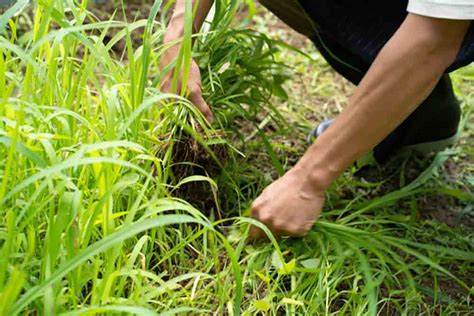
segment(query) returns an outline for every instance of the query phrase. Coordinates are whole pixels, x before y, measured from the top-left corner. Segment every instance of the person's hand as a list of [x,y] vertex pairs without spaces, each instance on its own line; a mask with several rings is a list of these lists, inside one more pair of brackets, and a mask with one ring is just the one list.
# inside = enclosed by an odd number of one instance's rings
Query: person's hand
[[[201,111],[210,124],[213,120],[213,115],[210,108],[202,96],[201,83],[201,76],[199,68],[195,61],[192,60],[190,71],[187,83],[186,95],[187,99],[191,102]],[[173,89],[173,83],[174,69],[167,72],[160,85],[161,91],[168,93],[179,93],[182,88],[182,73],[180,75],[176,89]],[[163,69],[174,60],[179,53],[179,49],[173,48],[165,52],[160,61],[160,69]]]
[[[312,183],[308,176],[308,171],[302,168],[295,167],[289,171],[281,178],[274,182],[264,190],[260,196],[252,203],[252,217],[263,223],[277,236],[281,236],[302,237],[308,233],[320,215],[325,199],[325,190],[320,189]],[[265,236],[264,232],[253,225],[250,232],[252,238],[257,239]]]

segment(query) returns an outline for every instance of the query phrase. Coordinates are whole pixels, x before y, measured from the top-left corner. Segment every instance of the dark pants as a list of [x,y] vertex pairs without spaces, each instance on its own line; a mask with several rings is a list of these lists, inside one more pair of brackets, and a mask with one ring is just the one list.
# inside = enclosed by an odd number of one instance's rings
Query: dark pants
[[[384,161],[395,151],[401,147],[418,143],[438,140],[452,136],[456,133],[461,114],[459,103],[454,95],[450,78],[446,73],[441,79],[432,92],[413,113],[380,144],[375,147],[374,152],[375,158],[379,161]],[[291,27],[311,39],[327,62],[341,75],[356,85],[362,80],[371,65],[346,49],[340,44],[323,33],[319,32],[314,22],[308,16],[296,0],[279,1],[269,0],[260,0],[261,3]]]

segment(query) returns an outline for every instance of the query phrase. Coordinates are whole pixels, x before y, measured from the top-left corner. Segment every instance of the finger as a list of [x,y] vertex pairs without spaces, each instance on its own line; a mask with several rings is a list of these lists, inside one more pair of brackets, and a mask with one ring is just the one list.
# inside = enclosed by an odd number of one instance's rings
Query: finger
[[198,89],[194,91],[189,95],[189,100],[201,111],[206,118],[209,123],[212,123],[214,118],[212,112],[210,108],[202,96],[200,89]]
[[254,226],[252,225],[250,229],[250,239],[253,240],[258,240],[267,237],[267,236],[263,230],[256,226]]
[[167,93],[175,93],[181,89],[181,80],[179,80],[176,88],[175,91],[173,91],[172,86],[173,78],[172,76],[168,74],[163,78],[159,84],[159,87],[160,91]]
[[299,222],[297,218],[289,218],[283,223],[280,222],[275,224],[272,230],[275,234],[275,235],[282,236],[295,237],[299,238],[300,237],[304,237],[311,228],[313,226],[307,224],[305,225]]

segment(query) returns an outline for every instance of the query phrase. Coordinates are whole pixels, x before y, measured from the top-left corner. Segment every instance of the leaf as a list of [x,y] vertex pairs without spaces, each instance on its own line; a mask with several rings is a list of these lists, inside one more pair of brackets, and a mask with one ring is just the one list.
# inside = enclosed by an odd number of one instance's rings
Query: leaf
[[[20,153],[36,164],[38,167],[42,167],[43,168],[47,167],[47,164],[42,158],[32,151],[22,143],[18,141],[17,140],[15,148],[18,153]],[[4,144],[6,147],[10,147],[12,143],[11,139],[9,137],[3,136],[5,137],[0,137],[0,144]]]
[[9,281],[0,293],[0,315],[9,315],[8,311],[13,303],[15,302],[23,287],[25,280],[25,274],[14,267],[13,266]]
[[282,304],[287,304],[300,306],[304,306],[304,303],[300,301],[289,298],[283,298],[281,301]]
[[154,315],[158,315],[158,313],[150,309],[142,307],[137,306],[115,305],[107,305],[103,306],[91,306],[73,311],[62,313],[59,315],[61,316],[97,315],[98,314],[118,314],[139,315],[150,316]]
[[283,266],[283,264],[280,255],[277,251],[274,251],[272,254],[272,266],[276,268],[278,270],[282,268]]
[[144,170],[137,166],[129,162],[111,158],[104,157],[100,157],[77,159],[72,159],[75,157],[71,157],[71,158],[41,171],[22,181],[5,195],[1,201],[0,199],[0,206],[13,196],[19,192],[33,183],[43,178],[50,178],[59,173],[63,170],[80,166],[85,165],[90,165],[102,163],[108,163],[117,165],[132,169],[137,171],[145,175],[148,175]]
[[285,90],[281,85],[276,84],[271,88],[273,88],[272,91],[274,95],[284,101],[286,101],[290,98],[289,97]]
[[86,249],[78,254],[70,260],[61,265],[51,276],[38,285],[31,288],[23,294],[23,295],[14,305],[10,311],[11,314],[17,314],[23,310],[26,306],[36,298],[44,294],[44,290],[49,286],[60,280],[69,273],[82,264],[93,257],[109,249],[116,244],[147,230],[154,228],[176,224],[196,223],[208,228],[212,229],[208,224],[201,220],[185,215],[178,215],[164,215],[157,218],[140,221],[126,227],[110,235],[91,245]]
[[278,273],[282,275],[284,275],[292,273],[295,268],[296,264],[296,260],[294,259],[293,259],[287,263],[284,264],[283,267],[278,270]]
[[5,26],[8,22],[10,18],[14,16],[15,14],[19,14],[25,7],[28,3],[28,0],[20,0],[16,2],[16,4],[9,8],[4,14],[0,15],[0,32],[2,32]]
[[301,261],[302,266],[309,269],[315,269],[319,267],[320,265],[320,259],[314,258],[310,258],[312,259],[308,259]]
[[294,259],[290,261],[287,263],[284,262],[279,252],[275,251],[274,251],[272,255],[272,266],[277,269],[278,274],[280,274],[284,275],[289,274],[295,269],[296,265],[296,260]]
[[267,153],[270,157],[272,163],[274,167],[277,171],[280,176],[281,176],[285,173],[285,169],[284,167],[278,158],[270,142],[263,132],[262,132],[260,128],[256,127],[258,128],[258,132],[257,132],[261,138],[263,144],[267,152]]
[[269,282],[271,281],[269,277],[264,274],[260,272],[255,270],[254,273],[263,281],[267,283],[271,283]]
[[271,304],[266,300],[256,300],[255,302],[254,300],[254,305],[259,311],[266,312],[271,308]]
[[175,187],[178,188],[186,184],[194,182],[208,182],[213,188],[217,189],[217,185],[215,181],[208,177],[203,176],[199,175],[195,175],[187,177],[179,182]]

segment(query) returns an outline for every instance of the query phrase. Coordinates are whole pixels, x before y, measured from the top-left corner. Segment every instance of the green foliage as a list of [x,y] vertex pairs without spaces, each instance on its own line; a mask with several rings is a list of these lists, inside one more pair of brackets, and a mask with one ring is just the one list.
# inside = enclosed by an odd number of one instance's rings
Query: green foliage
[[[279,43],[258,32],[230,26],[242,3],[250,4],[248,21],[256,9],[252,1],[216,1],[216,12],[205,33],[196,35],[195,50],[191,50],[191,11],[187,10],[183,49],[175,65],[186,73],[194,56],[202,69],[205,96],[216,113],[216,123],[212,127],[184,96],[162,93],[157,87],[162,75],[157,66],[165,46],[162,42],[165,18],[162,14],[168,5],[155,0],[146,19],[131,21],[96,21],[86,1],[41,0],[28,7],[22,0],[0,17],[0,157],[0,227],[0,314],[90,315],[101,314],[254,314],[259,312],[313,315],[328,313],[372,314],[388,306],[398,313],[421,313],[439,306],[449,312],[471,308],[472,284],[457,272],[471,271],[474,259],[472,236],[459,236],[448,227],[429,221],[417,223],[406,209],[420,194],[442,193],[468,205],[474,201],[468,193],[431,183],[441,165],[453,152],[441,154],[423,175],[400,190],[378,198],[355,197],[349,201],[341,197],[342,185],[357,190],[375,184],[359,183],[350,177],[339,180],[328,194],[329,208],[309,236],[301,240],[276,240],[265,226],[245,216],[250,201],[272,179],[247,156],[263,151],[272,167],[282,174],[288,166],[280,155],[279,144],[263,130],[268,125],[290,131],[274,100],[288,100],[283,84],[291,70],[277,59]],[[201,184],[213,204],[204,210],[197,199],[190,199],[181,189],[192,184]],[[260,227],[268,234],[271,243],[255,245],[247,242],[249,222]],[[443,293],[439,284],[451,281],[461,293],[456,302]],[[237,129],[235,122],[249,122],[251,132]],[[202,155],[211,163],[199,167],[197,156]],[[217,211],[236,217],[221,220]],[[113,51],[122,42],[125,50],[119,54]],[[210,176],[210,166],[217,166],[217,172]],[[433,301],[431,305],[423,301],[427,296]],[[460,267],[455,272],[448,268],[453,265]],[[225,149],[225,160],[219,153]]]

